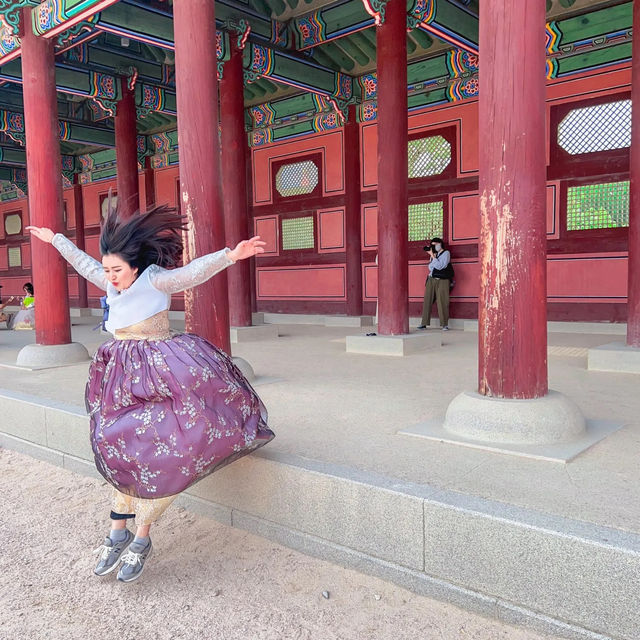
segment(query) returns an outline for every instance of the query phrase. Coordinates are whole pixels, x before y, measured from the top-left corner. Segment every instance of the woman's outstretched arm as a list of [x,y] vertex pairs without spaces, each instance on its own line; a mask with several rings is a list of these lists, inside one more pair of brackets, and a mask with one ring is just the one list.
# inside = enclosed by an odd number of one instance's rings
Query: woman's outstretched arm
[[73,267],[80,275],[101,289],[106,291],[108,282],[101,263],[79,249],[67,238],[63,235],[58,233],[56,235],[51,229],[32,226],[25,227],[34,236],[45,242],[51,243],[60,253]]
[[226,249],[194,259],[185,266],[169,270],[158,267],[151,267],[150,280],[155,288],[166,293],[173,294],[196,286],[206,281],[222,270],[240,260],[245,259],[264,252],[265,242],[261,241],[259,235],[241,242],[232,250]]

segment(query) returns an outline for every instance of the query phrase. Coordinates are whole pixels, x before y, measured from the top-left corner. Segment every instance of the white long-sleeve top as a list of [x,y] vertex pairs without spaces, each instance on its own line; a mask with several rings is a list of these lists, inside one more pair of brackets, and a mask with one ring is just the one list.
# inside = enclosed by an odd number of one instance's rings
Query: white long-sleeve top
[[111,333],[143,321],[162,311],[169,310],[171,294],[186,290],[203,283],[220,271],[235,263],[228,256],[230,249],[226,248],[220,251],[197,258],[185,266],[173,269],[166,269],[157,265],[148,266],[127,290],[120,292],[108,281],[101,263],[76,247],[68,238],[61,234],[55,234],[51,243],[80,275],[107,293],[107,303],[109,307],[109,317],[105,324],[106,329]]

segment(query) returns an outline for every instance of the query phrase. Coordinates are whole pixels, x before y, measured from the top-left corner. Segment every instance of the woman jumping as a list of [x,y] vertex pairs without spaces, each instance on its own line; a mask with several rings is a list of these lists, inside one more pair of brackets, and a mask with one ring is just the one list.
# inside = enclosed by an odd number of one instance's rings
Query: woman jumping
[[[170,332],[168,313],[172,294],[195,287],[236,262],[265,251],[258,236],[241,242],[232,250],[226,249],[194,259],[188,265],[172,269],[181,258],[184,219],[168,207],[160,207],[121,221],[115,210],[108,213],[99,236],[102,264],[82,251],[63,235],[46,228],[26,227],[36,238],[52,244],[80,275],[107,292],[108,317],[104,326],[115,337],[100,346],[91,362],[85,400],[90,418],[90,436],[97,469],[112,486],[111,531],[100,548],[95,574],[103,576],[120,567],[116,578],[127,583],[139,578],[152,549],[149,529],[179,493],[222,466],[269,442],[275,435],[266,425],[267,411],[258,396],[228,355],[198,335]],[[127,519],[135,518],[136,536],[126,528]]]

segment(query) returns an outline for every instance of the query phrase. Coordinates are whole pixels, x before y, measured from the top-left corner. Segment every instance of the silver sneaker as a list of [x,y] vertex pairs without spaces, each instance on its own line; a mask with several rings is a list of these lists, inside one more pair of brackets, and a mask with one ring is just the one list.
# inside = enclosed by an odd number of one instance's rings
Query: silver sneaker
[[94,554],[99,555],[98,563],[94,570],[95,574],[101,576],[107,575],[117,567],[120,561],[122,556],[134,539],[133,533],[126,529],[127,537],[122,541],[114,544],[109,537],[105,538],[104,543],[94,551]]
[[131,582],[140,577],[144,569],[145,562],[152,554],[153,545],[150,538],[148,544],[143,547],[140,543],[134,542],[130,545],[128,551],[122,558],[122,565],[119,570],[117,576],[118,580],[124,582]]

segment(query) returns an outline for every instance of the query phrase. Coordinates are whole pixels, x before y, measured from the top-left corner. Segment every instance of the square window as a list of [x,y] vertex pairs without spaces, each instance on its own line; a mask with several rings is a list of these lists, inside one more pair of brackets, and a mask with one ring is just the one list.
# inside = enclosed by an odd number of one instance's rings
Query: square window
[[443,201],[435,201],[437,202],[422,203],[409,205],[408,211],[409,223],[409,241],[423,241],[430,238],[443,236],[443,220],[444,216],[443,205]]
[[21,247],[8,247],[8,265],[10,268],[15,267],[22,267],[21,256]]
[[571,231],[623,227],[628,227],[629,221],[629,181],[619,181],[621,182],[593,184],[571,187],[567,189],[567,230]]
[[314,228],[314,220],[313,216],[307,216],[296,218],[286,219],[282,220],[282,247],[285,250],[298,249],[312,249],[315,247]]

